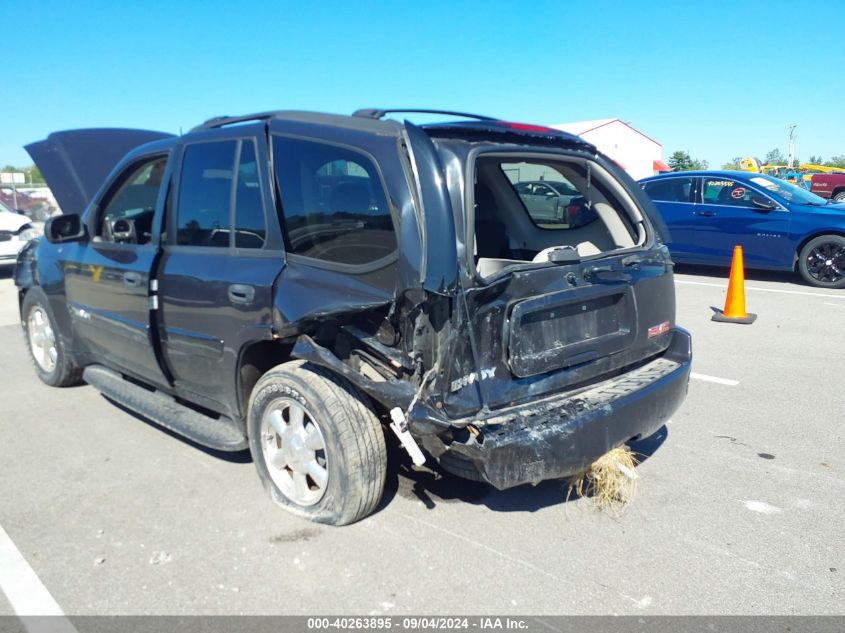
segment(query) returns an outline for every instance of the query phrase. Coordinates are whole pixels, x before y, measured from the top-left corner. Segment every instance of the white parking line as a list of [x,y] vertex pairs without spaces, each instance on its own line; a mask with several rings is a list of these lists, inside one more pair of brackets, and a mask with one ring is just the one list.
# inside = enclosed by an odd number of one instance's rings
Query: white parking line
[[[819,297],[837,299],[845,301],[845,293],[836,295],[832,294],[775,289],[745,286],[745,290],[786,294],[805,296]],[[726,289],[728,284],[721,284],[701,282],[681,280],[675,279],[675,284],[695,285],[713,287]]]
[[711,376],[692,372],[690,374],[690,378],[707,382],[710,382],[727,386],[735,386],[739,384],[739,381]]
[[[0,589],[26,629],[32,632],[49,631],[59,633],[76,633],[76,630],[65,617],[61,608],[40,580],[4,529],[0,525]],[[60,616],[56,618],[30,618],[26,616]]]

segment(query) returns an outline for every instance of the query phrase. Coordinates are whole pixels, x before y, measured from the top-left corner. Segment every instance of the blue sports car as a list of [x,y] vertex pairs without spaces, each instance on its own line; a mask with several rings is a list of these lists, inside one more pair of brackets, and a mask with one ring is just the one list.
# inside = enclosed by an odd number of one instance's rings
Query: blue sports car
[[744,262],[748,268],[796,271],[811,285],[829,288],[845,288],[845,204],[832,202],[777,178],[757,173],[737,171],[688,171],[668,173],[644,179],[639,182],[658,208],[669,230],[668,245],[674,260],[679,263],[710,265],[730,265],[734,244],[743,246]]

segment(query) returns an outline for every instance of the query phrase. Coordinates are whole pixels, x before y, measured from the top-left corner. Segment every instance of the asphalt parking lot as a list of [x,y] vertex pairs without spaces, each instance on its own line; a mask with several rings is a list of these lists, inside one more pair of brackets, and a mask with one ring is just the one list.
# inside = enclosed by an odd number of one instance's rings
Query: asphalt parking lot
[[[711,307],[723,304],[727,271],[685,269],[677,275],[678,322],[693,332],[695,360],[688,399],[669,425],[639,448],[650,455],[639,467],[639,487],[634,502],[619,519],[596,512],[589,499],[567,500],[563,484],[553,481],[503,492],[428,471],[413,472],[394,458],[384,502],[374,516],[344,529],[313,525],[283,512],[266,498],[247,454],[227,456],[198,449],[116,407],[88,386],[57,391],[41,384],[30,367],[22,341],[11,280],[0,278],[0,354],[3,369],[0,396],[0,525],[56,604],[67,614],[845,614],[845,439],[841,357],[845,344],[845,291],[825,291],[801,285],[793,277],[747,274],[747,306],[760,317],[752,326],[711,323]],[[0,615],[12,614],[11,603],[0,594]]]

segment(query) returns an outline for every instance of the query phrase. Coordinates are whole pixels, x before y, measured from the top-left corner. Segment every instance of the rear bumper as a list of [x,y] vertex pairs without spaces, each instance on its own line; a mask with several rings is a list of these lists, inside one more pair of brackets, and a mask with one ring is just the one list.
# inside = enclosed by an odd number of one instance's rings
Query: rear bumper
[[691,361],[691,341],[689,333],[677,327],[672,332],[672,342],[664,355],[640,367],[577,394],[553,397],[497,412],[486,421],[474,423],[479,432],[464,443],[452,442],[440,458],[451,453],[453,459],[472,463],[481,478],[500,489],[572,475],[583,470],[604,453],[628,441],[650,436],[666,423],[683,401],[687,392]]

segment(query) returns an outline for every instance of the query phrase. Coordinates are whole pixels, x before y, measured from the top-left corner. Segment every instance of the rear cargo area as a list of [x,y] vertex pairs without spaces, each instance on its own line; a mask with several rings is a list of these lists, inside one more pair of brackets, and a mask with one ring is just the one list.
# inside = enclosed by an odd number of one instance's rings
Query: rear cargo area
[[477,272],[483,278],[487,278],[510,266],[527,262],[543,263],[549,261],[548,253],[554,248],[567,247],[574,251],[569,257],[590,258],[618,250],[631,248],[644,244],[645,234],[637,208],[626,203],[619,191],[614,191],[615,183],[601,168],[589,161],[561,156],[485,154],[477,158],[472,202],[474,253]]

